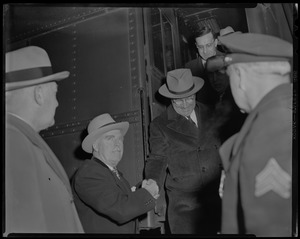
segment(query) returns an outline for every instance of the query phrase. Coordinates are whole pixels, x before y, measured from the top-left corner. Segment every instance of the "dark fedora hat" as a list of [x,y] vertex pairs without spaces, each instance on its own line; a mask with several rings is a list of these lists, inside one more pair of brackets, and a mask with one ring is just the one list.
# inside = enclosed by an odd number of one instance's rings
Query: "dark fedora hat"
[[168,98],[182,98],[187,97],[194,94],[202,88],[204,84],[204,80],[201,78],[192,76],[191,70],[182,68],[178,69],[171,71],[170,70],[167,74],[166,84],[165,84],[159,88],[159,93],[164,96]]
[[5,87],[6,91],[8,91],[26,87],[51,81],[58,81],[64,79],[68,77],[70,73],[67,71],[56,73],[52,73],[52,66],[48,55],[46,51],[40,47],[34,46],[30,46],[6,53],[5,66],[5,70],[6,74],[5,79],[6,83]]

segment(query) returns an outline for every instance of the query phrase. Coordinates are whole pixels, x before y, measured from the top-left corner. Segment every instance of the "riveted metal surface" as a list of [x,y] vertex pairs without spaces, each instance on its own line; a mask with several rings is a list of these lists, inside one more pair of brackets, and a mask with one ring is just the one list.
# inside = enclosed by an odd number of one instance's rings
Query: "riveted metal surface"
[[10,35],[7,39],[7,42],[10,43],[29,38],[36,37],[37,35],[44,34],[47,32],[61,28],[62,28],[76,22],[90,18],[97,15],[106,13],[108,10],[107,8],[99,7],[72,7],[47,6],[24,4],[7,4],[4,13],[4,19],[7,23],[7,26],[10,30]]
[[[145,63],[143,58],[139,56],[138,51],[143,51],[143,42],[142,32],[138,32],[137,24],[142,24],[136,21],[136,10],[123,8],[121,9],[110,9],[105,13],[83,21],[79,21],[60,29],[30,39],[30,44],[43,47],[48,53],[55,72],[66,70],[70,72],[69,78],[59,82],[57,95],[59,106],[56,111],[55,120],[56,124],[47,130],[42,131],[41,135],[46,139],[50,146],[57,155],[61,155],[61,161],[69,160],[64,164],[68,169],[71,176],[80,161],[75,153],[72,160],[71,152],[80,147],[83,137],[72,143],[66,141],[74,137],[86,135],[86,128],[91,119],[103,113],[109,112],[116,121],[128,121],[130,126],[125,138],[124,147],[124,155],[118,167],[132,185],[138,183],[142,178],[144,163],[144,145],[140,94],[141,82],[141,65]],[[68,145],[62,148],[60,144]],[[69,152],[61,152],[64,150]]]
[[[144,89],[145,85],[145,77],[144,70],[141,65],[142,62],[144,62],[143,51],[143,36],[141,26],[142,21],[140,16],[142,9],[132,8],[128,12],[129,34],[130,60],[130,71],[132,86],[132,105],[134,108],[138,108],[142,111],[144,110],[141,106],[142,101],[141,97],[143,97],[141,89]],[[136,166],[136,181],[140,181],[143,177],[144,163],[144,143],[145,141],[143,133],[143,119],[142,121],[143,113],[140,116],[140,122],[133,125],[134,131],[134,136],[135,142],[140,142],[134,144],[137,163]]]
[[[92,118],[88,120],[78,121],[73,121],[63,124],[56,124],[52,127],[50,129],[41,131],[41,136],[45,138],[50,137],[66,134],[70,134],[75,133],[82,131],[87,128],[88,125]],[[114,119],[117,122],[126,121],[132,124],[136,123],[140,121],[140,111],[133,111],[131,112],[127,112],[119,114],[111,115]]]

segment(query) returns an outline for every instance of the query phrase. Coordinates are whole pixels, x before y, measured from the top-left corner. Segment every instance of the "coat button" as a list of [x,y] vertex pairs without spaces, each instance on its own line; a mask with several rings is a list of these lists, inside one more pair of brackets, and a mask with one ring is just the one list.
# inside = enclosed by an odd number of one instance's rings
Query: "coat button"
[[206,167],[202,167],[202,172],[205,172],[206,171]]

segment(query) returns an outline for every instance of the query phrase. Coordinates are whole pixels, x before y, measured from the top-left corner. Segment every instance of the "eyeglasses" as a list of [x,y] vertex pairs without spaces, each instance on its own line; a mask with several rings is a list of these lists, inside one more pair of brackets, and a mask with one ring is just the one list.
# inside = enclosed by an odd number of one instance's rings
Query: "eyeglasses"
[[191,104],[193,103],[195,99],[195,95],[188,97],[179,99],[175,99],[171,100],[178,106],[180,106],[184,105],[184,102],[188,103],[186,104]]
[[199,45],[196,43],[195,43],[197,48],[202,51],[205,49],[203,48],[209,48],[210,49],[214,46],[214,42],[215,40],[212,41],[212,42],[205,45]]

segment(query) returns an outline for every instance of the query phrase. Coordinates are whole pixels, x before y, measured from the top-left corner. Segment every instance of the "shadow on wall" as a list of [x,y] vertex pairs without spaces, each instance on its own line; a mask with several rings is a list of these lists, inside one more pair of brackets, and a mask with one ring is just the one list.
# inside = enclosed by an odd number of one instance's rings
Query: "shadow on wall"
[[81,132],[80,137],[80,142],[81,142],[79,146],[76,149],[75,147],[74,154],[75,158],[81,161],[81,160],[84,161],[86,159],[88,159],[92,157],[92,154],[86,152],[82,149],[81,144],[84,139],[88,134],[87,129],[85,129]]

